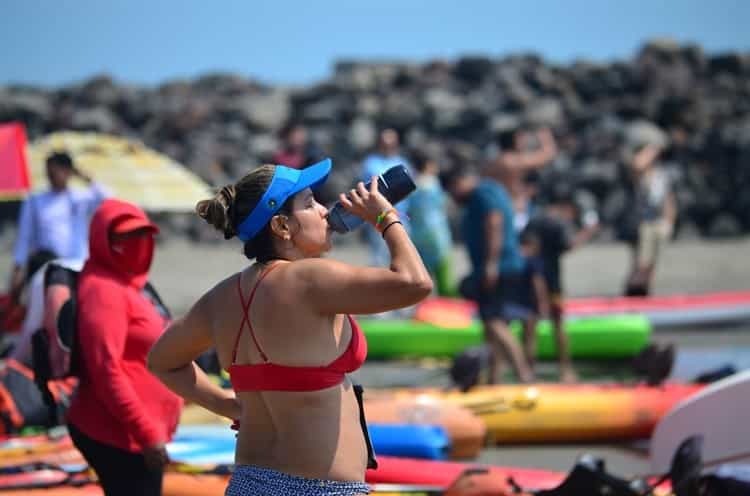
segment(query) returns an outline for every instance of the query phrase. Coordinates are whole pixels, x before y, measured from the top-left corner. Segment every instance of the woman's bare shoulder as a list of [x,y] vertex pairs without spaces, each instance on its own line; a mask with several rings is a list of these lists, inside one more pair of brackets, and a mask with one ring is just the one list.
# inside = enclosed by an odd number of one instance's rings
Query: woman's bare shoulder
[[238,278],[240,278],[243,271],[240,271],[229,275],[216,283],[204,293],[204,296],[211,298],[219,297],[220,298],[229,291],[237,292]]
[[309,296],[310,291],[316,292],[325,287],[326,283],[336,281],[344,274],[348,275],[357,270],[354,266],[337,260],[322,258],[307,258],[290,262],[278,273],[279,288],[284,287],[284,297],[292,299]]
[[294,277],[310,275],[314,276],[327,274],[331,271],[346,271],[355,270],[356,267],[338,260],[327,258],[307,258],[295,261],[289,264],[289,275]]
[[244,271],[240,271],[229,275],[215,284],[203,293],[195,303],[193,307],[193,311],[197,311],[204,313],[212,314],[214,310],[223,308],[232,295],[238,295],[238,280]]

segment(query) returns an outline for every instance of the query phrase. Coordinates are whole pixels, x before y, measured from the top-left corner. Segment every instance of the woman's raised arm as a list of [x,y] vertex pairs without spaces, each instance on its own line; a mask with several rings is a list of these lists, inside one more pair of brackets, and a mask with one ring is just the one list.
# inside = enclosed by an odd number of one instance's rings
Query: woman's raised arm
[[396,212],[386,198],[378,192],[377,181],[373,179],[369,190],[360,182],[356,188],[350,191],[348,197],[342,194],[339,199],[346,209],[378,227],[390,251],[391,263],[389,268],[364,268],[330,260],[314,259],[300,261],[292,265],[289,275],[295,279],[302,289],[305,300],[321,313],[327,314],[340,313],[371,314],[414,305],[432,292],[432,280],[421,258],[401,223]]

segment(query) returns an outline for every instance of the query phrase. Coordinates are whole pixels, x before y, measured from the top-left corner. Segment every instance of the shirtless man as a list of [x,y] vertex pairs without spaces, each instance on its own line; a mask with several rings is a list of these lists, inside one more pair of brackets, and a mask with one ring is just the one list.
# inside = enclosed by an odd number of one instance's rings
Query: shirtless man
[[544,128],[534,133],[540,146],[536,149],[530,150],[528,145],[530,134],[519,130],[502,131],[496,140],[501,149],[497,155],[487,166],[484,172],[485,176],[494,179],[504,185],[511,197],[514,210],[514,227],[518,233],[524,228],[530,217],[531,212],[530,203],[532,194],[526,182],[526,178],[531,172],[540,170],[557,155],[557,146],[554,136],[548,128]]

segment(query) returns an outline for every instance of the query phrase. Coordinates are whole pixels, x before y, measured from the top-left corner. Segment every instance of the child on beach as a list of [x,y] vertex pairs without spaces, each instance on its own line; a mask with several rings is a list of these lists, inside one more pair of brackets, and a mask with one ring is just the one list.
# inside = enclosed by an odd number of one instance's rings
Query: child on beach
[[536,328],[540,318],[550,318],[550,296],[546,281],[544,277],[543,263],[540,257],[541,249],[539,237],[533,231],[524,230],[519,237],[521,253],[524,259],[524,267],[517,291],[514,296],[515,301],[508,304],[510,313],[523,322],[523,332],[522,341],[524,353],[530,368],[534,371],[537,344],[536,335]]
[[[557,346],[561,381],[566,382],[575,382],[577,378],[571,363],[568,341],[563,328],[564,310],[561,258],[564,254],[586,242],[598,231],[598,217],[595,211],[591,210],[580,212],[574,198],[572,189],[559,184],[547,193],[548,202],[529,222],[524,231],[524,236],[528,237],[533,235],[539,242],[539,253],[538,258],[541,263],[542,273],[549,297],[549,315],[553,325]],[[573,233],[576,218],[582,218],[583,226],[577,233]]]

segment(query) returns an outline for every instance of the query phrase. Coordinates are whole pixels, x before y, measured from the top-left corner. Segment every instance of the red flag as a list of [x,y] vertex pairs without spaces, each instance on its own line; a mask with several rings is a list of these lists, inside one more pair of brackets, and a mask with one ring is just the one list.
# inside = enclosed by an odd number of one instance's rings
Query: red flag
[[7,197],[22,197],[30,188],[30,183],[28,166],[25,151],[27,139],[24,126],[19,123],[0,124],[0,198]]

